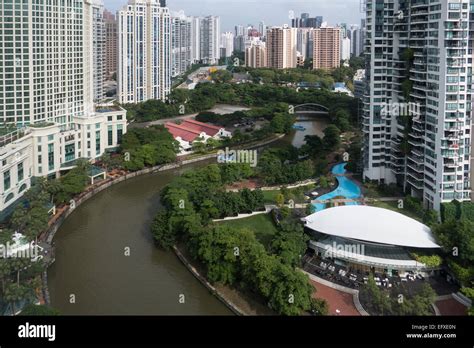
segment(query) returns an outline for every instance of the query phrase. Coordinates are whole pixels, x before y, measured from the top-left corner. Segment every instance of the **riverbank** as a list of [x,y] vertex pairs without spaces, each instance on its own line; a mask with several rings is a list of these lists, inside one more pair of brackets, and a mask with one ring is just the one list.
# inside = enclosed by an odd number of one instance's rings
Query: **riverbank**
[[[172,163],[143,169],[139,171],[130,173],[124,172],[115,177],[110,177],[94,185],[90,186],[82,193],[74,199],[75,204],[73,209],[70,205],[66,205],[57,209],[57,213],[50,220],[48,229],[40,235],[40,240],[49,244],[52,244],[55,234],[71,214],[80,206],[87,201],[101,192],[115,185],[146,174],[152,174],[171,170],[183,167],[187,165],[212,159],[217,157],[217,152],[213,153],[207,154],[185,159]],[[42,273],[42,287],[41,291],[45,304],[51,304],[50,294],[48,286],[48,268]],[[280,139],[285,135],[277,135],[258,142],[254,142],[240,145],[250,148],[256,148],[263,147]]]
[[212,285],[203,275],[205,272],[202,266],[197,261],[193,260],[187,251],[182,245],[172,247],[175,254],[186,267],[208,290],[222,302],[233,312],[237,315],[277,315],[272,310],[256,300],[253,296],[240,290],[221,284]]

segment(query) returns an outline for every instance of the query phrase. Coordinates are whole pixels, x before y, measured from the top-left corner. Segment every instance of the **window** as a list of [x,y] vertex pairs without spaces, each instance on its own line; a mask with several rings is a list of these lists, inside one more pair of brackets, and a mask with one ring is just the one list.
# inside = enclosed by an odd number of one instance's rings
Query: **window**
[[12,193],[10,193],[10,195],[9,193],[5,199],[4,203],[6,203],[14,198],[14,194]]
[[123,125],[119,124],[118,126],[117,124],[117,143],[121,143],[121,141],[123,133]]
[[96,155],[99,155],[101,151],[100,142],[100,131],[96,131]]
[[112,146],[113,144],[113,128],[112,126],[108,126],[108,146]]
[[4,191],[10,189],[11,185],[10,170],[6,170],[3,175],[4,187]]
[[18,181],[22,181],[24,178],[24,176],[23,163],[19,163],[21,164],[18,164],[17,169],[18,177]]
[[54,135],[48,135],[48,141],[53,141],[54,139]]
[[48,144],[48,169],[49,171],[54,169],[54,144]]

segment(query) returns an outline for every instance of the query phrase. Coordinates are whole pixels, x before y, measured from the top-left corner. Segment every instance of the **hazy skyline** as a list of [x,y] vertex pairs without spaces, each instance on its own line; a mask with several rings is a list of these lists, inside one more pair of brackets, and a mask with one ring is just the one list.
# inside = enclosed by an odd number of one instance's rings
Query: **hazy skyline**
[[[234,31],[234,26],[238,24],[246,25],[251,24],[258,28],[258,24],[262,19],[268,25],[275,25],[290,24],[289,13],[292,10],[297,18],[303,12],[308,12],[311,17],[319,16],[323,16],[325,21],[332,25],[340,23],[356,24],[360,24],[360,20],[364,15],[360,10],[360,0],[167,0],[167,5],[171,11],[178,11],[183,10],[186,15],[198,16],[209,15],[221,16],[221,31]],[[106,8],[115,12],[127,3],[129,0],[103,0]]]

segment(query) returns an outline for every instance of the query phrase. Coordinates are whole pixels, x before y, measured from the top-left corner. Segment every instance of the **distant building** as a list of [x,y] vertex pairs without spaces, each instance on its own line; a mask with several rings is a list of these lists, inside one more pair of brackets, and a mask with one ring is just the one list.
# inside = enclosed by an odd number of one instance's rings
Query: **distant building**
[[119,20],[119,40],[118,85],[118,102],[123,103],[137,103],[152,99],[165,100],[170,92],[171,82],[171,19],[169,9],[161,6],[155,0],[131,0],[118,12]]
[[365,70],[363,69],[359,69],[354,76],[353,82],[354,88],[354,96],[362,100],[365,92],[366,85],[366,81]]
[[347,32],[347,36],[351,41],[351,56],[358,57],[362,52],[361,37],[361,30],[358,25],[351,25],[350,29]]
[[310,28],[298,28],[297,31],[297,51],[303,56],[303,60],[312,56],[312,51],[310,55],[310,50],[312,47],[312,29]]
[[244,29],[243,25],[236,25],[235,28],[235,34],[236,38],[238,36],[244,36]]
[[172,69],[172,76],[174,77],[184,73],[192,66],[192,18],[184,16],[183,14],[179,14],[171,19],[172,33],[171,37],[172,41],[171,45],[172,57],[171,55]]
[[296,63],[297,52],[296,48],[297,34],[296,36],[297,31],[295,28],[291,28],[286,25],[282,27],[273,27],[267,30],[266,44],[267,50],[267,66],[272,68],[283,69],[296,67]]
[[244,52],[245,50],[245,38],[243,35],[239,35],[235,37],[234,38],[234,51],[239,52]]
[[340,66],[340,49],[341,45],[340,40],[340,28],[330,27],[321,27],[313,30],[313,69],[323,69],[327,70],[336,68]]
[[234,34],[231,32],[226,32],[221,34],[221,38],[220,47],[225,49],[224,50],[224,55],[221,54],[221,57],[231,57],[233,53],[234,49]]
[[296,18],[292,19],[292,27],[295,28],[317,28],[321,27],[323,22],[323,18],[322,16],[318,16],[311,18],[308,13],[302,13],[300,18]]
[[210,64],[217,64],[220,58],[220,17],[214,16],[207,16],[199,19],[200,41],[200,61]]
[[351,57],[351,40],[347,37],[343,39],[342,40],[341,49],[341,53],[340,60],[344,60],[342,61],[349,60]]
[[265,37],[266,35],[267,30],[267,26],[264,21],[261,21],[259,24],[259,33],[261,37]]
[[260,42],[252,45],[245,50],[245,63],[247,67],[258,68],[267,67],[267,58],[266,47],[264,42]]
[[105,30],[105,34],[106,38],[105,43],[105,71],[106,79],[110,79],[112,75],[116,72],[117,68],[118,45],[117,42],[118,34],[118,30],[117,21],[114,14],[106,10],[104,12]]

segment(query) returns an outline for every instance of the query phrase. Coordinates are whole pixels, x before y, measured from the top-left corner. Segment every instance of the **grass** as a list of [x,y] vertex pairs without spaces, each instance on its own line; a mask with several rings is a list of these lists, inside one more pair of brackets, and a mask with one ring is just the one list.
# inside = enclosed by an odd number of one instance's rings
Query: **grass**
[[[314,191],[317,185],[314,184],[310,184],[292,189],[287,189],[289,194],[285,195],[285,200],[293,199],[295,203],[304,203],[308,202],[304,198],[304,193],[310,191]],[[276,196],[281,193],[281,190],[271,190],[267,191],[263,191],[264,199],[265,203],[269,203],[274,204],[276,203]]]
[[226,224],[233,228],[241,229],[246,228],[253,231],[257,239],[268,249],[270,245],[273,238],[277,231],[277,229],[270,214],[260,214],[251,217],[240,219],[225,221],[219,223],[222,224]]
[[391,210],[402,214],[407,216],[420,222],[422,222],[422,217],[419,216],[408,210],[398,208],[398,201],[394,201],[386,202],[377,201],[369,204],[371,206],[383,208]]

